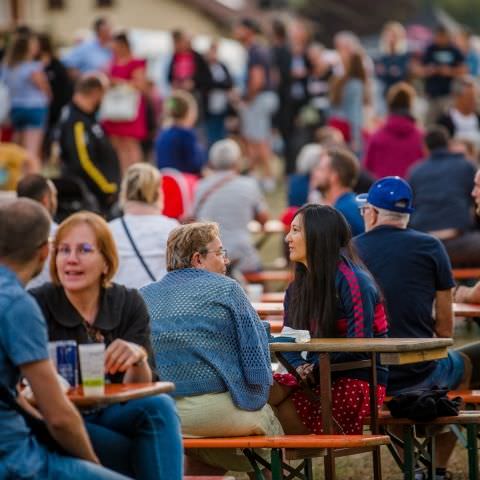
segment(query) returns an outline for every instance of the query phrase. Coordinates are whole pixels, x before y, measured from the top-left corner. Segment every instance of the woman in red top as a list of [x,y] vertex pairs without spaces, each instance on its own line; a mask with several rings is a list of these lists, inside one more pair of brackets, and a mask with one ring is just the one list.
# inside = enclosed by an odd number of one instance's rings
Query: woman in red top
[[146,69],[146,65],[144,60],[133,58],[128,38],[125,33],[118,33],[113,40],[112,47],[114,58],[108,72],[111,81],[114,86],[126,83],[140,92],[140,99],[136,117],[131,121],[117,121],[107,120],[103,122],[103,127],[107,134],[110,137],[119,157],[122,173],[132,164],[142,161],[142,152],[140,142],[147,137],[147,128],[146,105],[143,93],[147,90]]
[[[296,329],[309,330],[312,337],[335,337],[362,338],[385,337],[387,332],[387,320],[379,291],[372,277],[360,263],[352,249],[350,229],[343,215],[332,207],[316,205],[306,205],[298,211],[292,222],[290,231],[286,238],[289,249],[290,260],[297,263],[295,278],[287,290],[285,300],[285,324]],[[368,369],[363,368],[332,373],[332,414],[337,433],[360,434],[363,428],[363,418],[370,413],[369,388],[370,375]],[[271,391],[269,402],[274,408],[285,432],[289,434],[323,433],[320,408],[299,386],[293,374],[274,374],[275,383]],[[305,358],[298,353],[284,353],[289,363],[295,368],[299,376],[304,379],[308,377],[315,393],[319,396],[318,355],[310,351]],[[383,403],[388,371],[377,363],[377,377],[378,381],[377,396],[378,406]],[[339,353],[330,354],[332,364],[368,359],[365,353]]]

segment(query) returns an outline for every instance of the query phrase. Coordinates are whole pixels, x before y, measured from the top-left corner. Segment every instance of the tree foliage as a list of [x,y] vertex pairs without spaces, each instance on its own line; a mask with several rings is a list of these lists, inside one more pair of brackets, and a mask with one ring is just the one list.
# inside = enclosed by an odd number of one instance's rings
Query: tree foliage
[[477,0],[435,0],[434,3],[443,8],[459,22],[468,26],[474,30],[476,34],[480,33],[480,2]]

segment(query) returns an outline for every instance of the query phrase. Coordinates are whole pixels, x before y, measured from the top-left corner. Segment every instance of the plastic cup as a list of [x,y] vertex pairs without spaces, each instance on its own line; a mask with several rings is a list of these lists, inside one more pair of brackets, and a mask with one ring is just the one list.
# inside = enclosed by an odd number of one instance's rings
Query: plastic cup
[[104,395],[105,376],[104,372],[105,358],[105,344],[101,343],[96,343],[94,344],[85,344],[79,345],[80,368],[82,380],[83,391],[85,396],[98,395]]
[[245,288],[247,296],[252,303],[256,303],[261,302],[263,293],[264,291],[264,286],[261,284],[249,284],[245,286]]

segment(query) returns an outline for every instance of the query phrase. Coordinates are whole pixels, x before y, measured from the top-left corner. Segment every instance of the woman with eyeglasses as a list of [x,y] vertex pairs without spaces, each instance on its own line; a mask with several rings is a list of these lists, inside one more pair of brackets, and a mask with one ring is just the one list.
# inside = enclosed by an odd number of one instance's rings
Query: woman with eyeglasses
[[[108,380],[114,383],[127,383],[150,382],[156,377],[150,339],[149,315],[138,291],[110,282],[118,267],[118,255],[112,235],[106,222],[99,216],[90,212],[79,212],[69,217],[59,225],[53,241],[50,268],[52,282],[30,291],[39,304],[46,319],[50,341],[75,340],[78,344],[91,343],[106,343],[105,372]],[[83,416],[95,450],[102,463],[112,469],[133,478],[170,480],[182,478],[182,449],[179,425],[173,402],[166,394],[103,407]]]
[[[362,338],[385,337],[387,333],[387,321],[379,290],[370,274],[360,262],[352,249],[350,229],[344,216],[332,207],[310,204],[301,208],[292,221],[290,231],[286,237],[291,261],[296,263],[295,279],[286,290],[284,324],[296,329],[308,330],[313,338]],[[332,377],[332,411],[334,423],[339,434],[360,434],[363,429],[363,418],[370,413],[369,388],[370,375],[367,368],[333,372]],[[289,373],[274,375],[275,383],[271,391],[269,403],[274,407],[286,433],[291,434],[323,433],[319,405],[300,387],[296,377]],[[320,389],[317,353],[309,352],[305,358],[299,353],[285,353],[286,357],[301,379],[307,379],[318,397]],[[377,401],[380,406],[385,396],[387,373],[385,367],[377,366]],[[331,360],[333,364],[369,359],[368,355],[360,353],[331,353]]]
[[[239,283],[225,276],[228,259],[220,238],[218,224],[198,222],[178,227],[170,233],[167,243],[167,274],[159,281],[142,288],[140,292],[145,301],[152,320],[152,342],[158,369],[163,379],[176,383],[175,398],[184,436],[207,437],[255,435],[277,435],[283,433],[281,426],[267,402],[272,379],[267,333]],[[243,455],[224,449],[187,451],[186,473],[190,475],[222,475],[228,470],[252,472],[252,467]]]

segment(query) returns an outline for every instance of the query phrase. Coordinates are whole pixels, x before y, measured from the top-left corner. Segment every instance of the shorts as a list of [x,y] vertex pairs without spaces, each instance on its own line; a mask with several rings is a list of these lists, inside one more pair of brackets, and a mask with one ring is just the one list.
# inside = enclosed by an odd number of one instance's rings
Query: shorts
[[46,125],[48,114],[48,108],[44,107],[36,107],[32,108],[22,107],[12,107],[10,114],[10,119],[15,131],[20,131],[26,129],[43,129]]
[[450,390],[455,390],[461,383],[464,373],[464,360],[462,354],[454,350],[449,352],[447,357],[439,360],[435,361],[435,368],[431,374],[423,381],[393,392],[388,393],[392,395],[396,395],[414,390],[425,389],[430,389],[434,386],[437,386],[441,388],[447,388]]
[[[283,430],[271,407],[267,404],[258,411],[249,411],[241,410],[235,406],[229,393],[219,393],[177,398],[176,402],[177,410],[181,423],[183,437],[221,437],[259,435],[283,435]],[[240,450],[232,449],[189,449],[187,454],[209,465],[234,471],[245,472],[251,472],[253,469],[250,463]],[[260,455],[268,459],[269,450],[256,450]]]
[[273,92],[264,92],[259,94],[250,102],[241,109],[240,113],[242,128],[242,133],[246,139],[255,142],[261,142],[270,139],[272,124],[272,117],[278,107],[278,96]]

